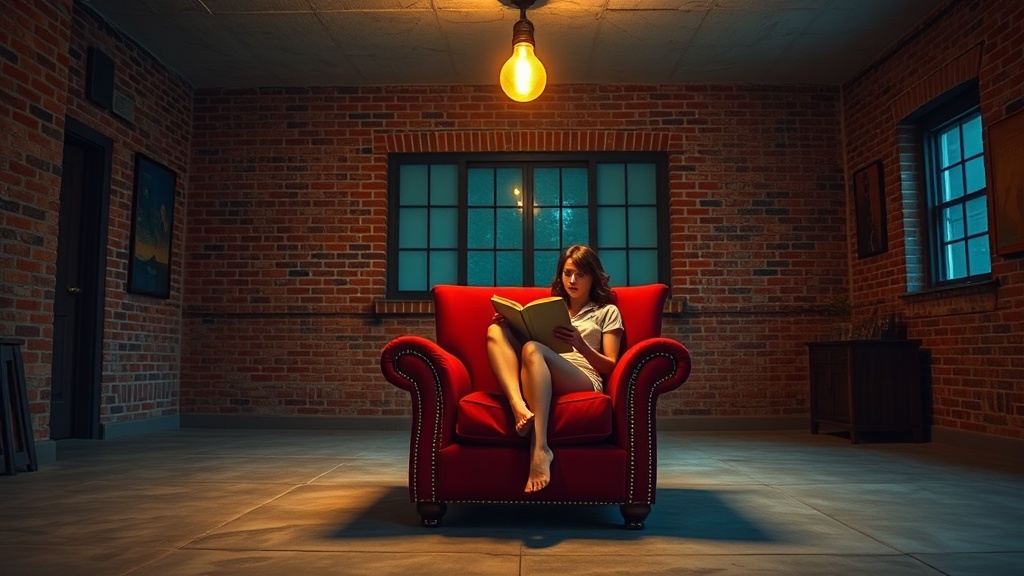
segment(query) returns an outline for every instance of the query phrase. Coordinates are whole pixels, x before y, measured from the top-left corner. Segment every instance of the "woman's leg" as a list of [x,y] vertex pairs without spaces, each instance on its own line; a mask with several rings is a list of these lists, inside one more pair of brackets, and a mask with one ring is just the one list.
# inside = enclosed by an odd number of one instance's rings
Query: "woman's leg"
[[525,488],[525,492],[535,492],[545,487],[550,482],[550,467],[553,460],[553,453],[548,445],[547,436],[552,396],[575,391],[593,390],[593,384],[581,370],[546,346],[532,341],[523,346],[521,376],[523,394],[534,415],[530,474]]
[[528,432],[533,421],[534,414],[527,406],[524,400],[520,384],[520,361],[516,351],[519,347],[517,341],[506,326],[496,323],[489,325],[487,333],[487,351],[491,366],[500,386],[511,406],[517,433],[524,437]]

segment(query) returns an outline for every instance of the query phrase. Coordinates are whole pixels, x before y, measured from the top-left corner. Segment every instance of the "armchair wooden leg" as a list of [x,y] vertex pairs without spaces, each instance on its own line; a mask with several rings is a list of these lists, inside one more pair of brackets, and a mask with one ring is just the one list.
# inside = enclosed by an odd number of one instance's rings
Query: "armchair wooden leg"
[[651,510],[651,506],[643,504],[621,504],[620,511],[625,521],[625,528],[639,530],[643,529],[645,525],[645,521]]
[[428,527],[437,527],[447,510],[447,504],[444,502],[420,502],[416,504],[417,511],[421,517],[423,526]]

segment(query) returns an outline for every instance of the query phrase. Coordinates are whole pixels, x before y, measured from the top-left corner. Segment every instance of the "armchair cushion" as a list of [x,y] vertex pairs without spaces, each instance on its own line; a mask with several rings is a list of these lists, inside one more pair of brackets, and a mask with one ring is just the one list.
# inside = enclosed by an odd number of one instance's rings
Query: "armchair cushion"
[[[611,434],[613,419],[611,398],[605,394],[587,391],[554,396],[548,435],[549,443],[555,446],[592,443],[607,440]],[[502,393],[479,391],[468,394],[459,401],[455,432],[459,438],[468,442],[486,444],[518,444],[527,442],[515,432],[511,410]]]

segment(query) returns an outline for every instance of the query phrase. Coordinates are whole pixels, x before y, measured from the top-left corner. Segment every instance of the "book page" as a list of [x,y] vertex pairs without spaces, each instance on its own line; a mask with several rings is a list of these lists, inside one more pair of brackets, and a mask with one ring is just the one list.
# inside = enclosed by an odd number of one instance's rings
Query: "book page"
[[495,295],[491,297],[492,305],[497,313],[501,314],[506,320],[514,336],[519,340],[521,344],[531,339],[529,329],[523,318],[522,312],[522,306],[517,302]]
[[559,354],[573,351],[572,345],[557,338],[552,333],[557,326],[571,326],[569,314],[564,299],[555,295],[554,297],[538,299],[530,303],[523,308],[523,317],[533,339],[546,345]]

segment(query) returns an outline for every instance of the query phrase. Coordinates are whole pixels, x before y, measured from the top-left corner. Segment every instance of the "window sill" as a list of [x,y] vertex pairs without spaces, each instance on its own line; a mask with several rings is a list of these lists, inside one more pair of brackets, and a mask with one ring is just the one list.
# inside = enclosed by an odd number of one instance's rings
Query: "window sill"
[[[378,317],[395,316],[425,316],[434,314],[433,302],[428,300],[395,300],[381,299],[374,301],[373,314]],[[664,316],[682,316],[686,310],[686,303],[685,299],[670,299],[666,301],[663,310]]]
[[374,307],[373,311],[375,316],[433,315],[434,311],[433,302],[428,300],[397,300],[379,299],[374,301]]
[[998,280],[993,279],[945,287],[936,288],[903,294],[900,298],[907,304],[906,314],[907,318],[918,318],[935,317],[992,312],[996,309],[997,295],[999,284]]

